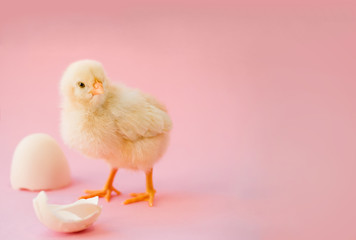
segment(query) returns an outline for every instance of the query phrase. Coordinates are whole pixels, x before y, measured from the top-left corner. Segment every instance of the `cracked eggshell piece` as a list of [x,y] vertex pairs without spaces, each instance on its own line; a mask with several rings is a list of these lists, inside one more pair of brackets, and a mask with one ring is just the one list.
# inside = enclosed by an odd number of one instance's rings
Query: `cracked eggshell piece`
[[66,186],[70,184],[71,180],[69,166],[66,157],[56,141],[52,137],[47,134],[37,133],[39,134],[32,134],[23,138],[17,146],[14,153],[12,162],[10,178],[11,182],[11,186],[15,189],[25,189],[33,191],[58,189]]
[[71,204],[65,205],[48,204],[48,199],[46,193],[42,190],[33,200],[33,204],[37,217],[41,223],[50,229],[59,232],[76,232],[81,231],[87,228],[93,224],[97,219],[101,212],[102,207],[98,205],[98,197],[87,199],[82,199],[75,202]]

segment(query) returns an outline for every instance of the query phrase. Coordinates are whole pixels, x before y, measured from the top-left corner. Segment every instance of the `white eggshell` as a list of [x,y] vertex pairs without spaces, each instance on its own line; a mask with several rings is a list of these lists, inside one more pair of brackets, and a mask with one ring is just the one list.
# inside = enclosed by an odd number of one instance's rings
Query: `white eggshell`
[[37,190],[47,190],[61,188],[67,186],[71,181],[68,163],[65,156],[56,141],[50,135],[38,133],[30,135],[21,140],[14,152],[10,176],[11,180],[11,184],[14,189],[24,189],[36,191]]
[[59,232],[76,232],[81,231],[87,228],[93,224],[97,219],[101,212],[101,208],[98,204],[98,197],[87,199],[82,199],[75,202],[71,204],[66,205],[62,205],[48,204],[47,200],[47,196],[45,192],[41,191],[33,200],[33,204],[37,217],[41,223],[50,229]]

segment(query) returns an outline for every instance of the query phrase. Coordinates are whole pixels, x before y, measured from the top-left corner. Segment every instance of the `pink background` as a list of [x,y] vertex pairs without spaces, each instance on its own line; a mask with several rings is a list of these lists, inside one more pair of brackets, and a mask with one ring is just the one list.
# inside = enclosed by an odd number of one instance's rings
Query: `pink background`
[[[9,1],[1,4],[0,15],[0,189],[1,193],[0,218],[0,236],[4,239],[242,239],[356,239],[355,175],[356,161],[356,100],[355,96],[356,8],[351,1],[295,2],[287,4],[282,1],[240,1],[235,3],[216,1],[142,1],[85,1],[56,4],[37,0],[23,2]],[[17,143],[28,134],[42,132],[52,135],[63,147],[71,167],[73,182],[69,188],[48,192],[51,203],[65,203],[73,202],[87,188],[102,188],[110,170],[103,161],[87,159],[63,145],[59,132],[59,103],[58,84],[62,73],[70,62],[84,58],[90,58],[102,61],[111,79],[147,91],[167,104],[174,123],[170,148],[154,172],[154,182],[158,192],[154,208],[149,208],[146,202],[125,206],[120,204],[132,192],[144,190],[144,174],[121,170],[118,174],[114,185],[124,193],[108,204],[102,199],[103,212],[94,226],[86,231],[76,234],[57,234],[47,229],[36,220],[31,201],[38,193],[11,190],[9,177],[12,154]]]

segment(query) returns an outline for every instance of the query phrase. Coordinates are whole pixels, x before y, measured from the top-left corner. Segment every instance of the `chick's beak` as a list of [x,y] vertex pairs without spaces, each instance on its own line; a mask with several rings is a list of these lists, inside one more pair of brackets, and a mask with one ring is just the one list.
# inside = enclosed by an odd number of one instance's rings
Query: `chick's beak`
[[93,96],[95,95],[99,95],[104,93],[104,89],[102,83],[100,82],[95,82],[94,86],[93,84],[93,90],[92,88],[91,92]]

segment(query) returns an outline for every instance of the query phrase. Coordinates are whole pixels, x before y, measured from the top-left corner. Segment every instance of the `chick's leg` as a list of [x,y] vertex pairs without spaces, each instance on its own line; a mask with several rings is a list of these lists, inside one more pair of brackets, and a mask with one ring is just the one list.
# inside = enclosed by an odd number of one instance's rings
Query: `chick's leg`
[[101,190],[85,190],[85,192],[87,195],[80,197],[80,199],[84,199],[91,198],[96,196],[101,197],[105,197],[105,199],[109,202],[111,198],[111,192],[113,191],[117,193],[119,196],[120,192],[118,190],[113,187],[113,181],[117,171],[119,170],[116,168],[112,168],[108,179],[103,189]]
[[150,170],[146,172],[146,192],[144,193],[135,193],[129,194],[134,198],[126,199],[128,200],[124,201],[124,204],[128,204],[141,201],[148,201],[150,207],[154,206],[153,205],[153,201],[156,190],[153,188],[152,173],[152,169],[150,169]]

